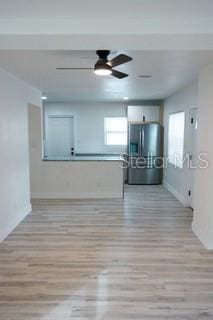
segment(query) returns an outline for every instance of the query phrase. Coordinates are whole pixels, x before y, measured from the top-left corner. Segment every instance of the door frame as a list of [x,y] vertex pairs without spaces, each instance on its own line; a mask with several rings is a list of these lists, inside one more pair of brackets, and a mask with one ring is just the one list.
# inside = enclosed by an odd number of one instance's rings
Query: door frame
[[48,127],[48,119],[51,118],[68,118],[73,119],[73,132],[74,136],[73,138],[74,152],[75,154],[76,138],[76,129],[75,116],[73,115],[68,115],[64,114],[60,115],[54,114],[47,114],[47,118],[45,130],[45,135],[44,148],[45,152],[44,153],[46,156],[47,152],[47,143]]
[[[194,142],[196,146],[196,135],[194,135],[194,130],[192,130],[191,123],[191,119],[194,114],[194,110],[196,113],[196,117],[195,121],[197,121],[197,113],[198,107],[196,106],[191,106],[189,110],[189,131],[187,147],[188,151],[187,152],[188,157],[192,152],[193,144]],[[188,192],[191,191],[192,187],[191,185],[192,179],[192,175],[193,174],[195,175],[196,169],[194,169],[193,173],[192,173],[192,171],[193,169],[187,168],[187,192],[186,198],[187,206],[191,208],[191,209],[195,209],[193,207],[192,199],[194,199]],[[195,189],[195,184],[193,187],[193,192]],[[195,149],[195,153],[194,157],[196,157],[196,151]],[[194,178],[194,183],[195,181],[195,177]],[[194,198],[194,195],[193,196]]]

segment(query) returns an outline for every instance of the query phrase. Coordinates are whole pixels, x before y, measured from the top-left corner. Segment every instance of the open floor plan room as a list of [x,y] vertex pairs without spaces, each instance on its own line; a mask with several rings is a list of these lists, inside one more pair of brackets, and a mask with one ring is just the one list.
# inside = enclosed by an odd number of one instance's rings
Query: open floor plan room
[[213,85],[213,0],[89,0],[6,0],[0,0],[0,320],[213,320]]

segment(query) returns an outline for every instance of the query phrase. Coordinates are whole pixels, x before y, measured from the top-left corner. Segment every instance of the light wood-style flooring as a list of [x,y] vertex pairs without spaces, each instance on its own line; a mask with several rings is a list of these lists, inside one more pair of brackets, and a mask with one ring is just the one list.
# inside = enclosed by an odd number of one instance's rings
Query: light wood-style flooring
[[206,251],[191,231],[192,211],[184,208],[176,199],[161,186],[139,186],[126,188],[125,200],[34,201],[33,211],[0,246],[0,320],[124,320],[182,320],[213,319],[213,252]]

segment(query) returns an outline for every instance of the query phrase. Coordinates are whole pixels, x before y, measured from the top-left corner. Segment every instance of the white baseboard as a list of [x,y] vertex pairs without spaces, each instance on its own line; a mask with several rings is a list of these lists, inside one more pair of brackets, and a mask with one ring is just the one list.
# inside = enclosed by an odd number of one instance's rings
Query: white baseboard
[[181,202],[184,207],[187,207],[187,199],[185,199],[185,197],[181,194],[173,187],[165,180],[163,180],[163,184],[166,189],[171,193],[172,193],[175,198],[179,201]]
[[18,218],[14,219],[8,223],[9,224],[1,229],[0,238],[0,243],[7,238],[7,237],[17,226],[32,210],[31,203],[24,208],[20,209],[19,210]]
[[94,192],[88,193],[90,192],[80,193],[66,193],[54,192],[36,193],[32,193],[31,196],[32,199],[119,199],[123,198],[123,191],[121,192],[102,192],[96,193],[98,192]]
[[197,224],[193,221],[192,226],[192,230],[196,236],[201,242],[207,250],[213,250],[213,243],[210,243],[210,242],[206,234],[202,231],[201,230]]

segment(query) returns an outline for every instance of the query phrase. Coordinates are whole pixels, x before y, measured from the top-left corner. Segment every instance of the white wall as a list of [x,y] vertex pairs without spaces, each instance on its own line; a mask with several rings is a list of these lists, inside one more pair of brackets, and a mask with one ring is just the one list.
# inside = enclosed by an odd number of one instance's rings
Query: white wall
[[[190,112],[190,108],[197,107],[198,105],[198,81],[192,82],[192,84],[171,96],[165,100],[164,105],[164,154],[167,158],[168,150],[168,129],[169,115],[174,112],[185,111],[185,128],[184,151],[184,156],[188,151],[188,140],[190,129],[190,121],[189,116]],[[164,171],[164,185],[184,204],[182,205],[187,205],[188,191],[188,170],[186,165],[182,168],[175,168],[172,164],[168,164],[168,166]]]
[[29,159],[28,136],[28,127],[27,110],[29,101],[40,106],[41,102],[41,94],[38,90],[31,87],[4,71],[0,69],[0,240],[1,242],[31,210],[30,199],[29,174]]
[[207,248],[213,250],[213,65],[211,65],[201,71],[199,77],[199,89],[198,102],[199,102],[198,117],[197,149],[199,153],[207,153],[208,155],[209,165],[207,169],[202,169],[196,170],[195,187],[195,204],[194,217],[192,227],[195,233]]
[[42,135],[41,130],[41,111],[39,107],[30,105],[29,110],[29,121],[30,155],[31,197],[34,198],[90,198],[123,198],[123,175],[122,162],[104,161],[42,161],[42,150],[41,139]]
[[44,103],[44,110],[45,128],[47,128],[47,121],[49,115],[73,115],[75,123],[75,153],[119,153],[125,151],[126,147],[114,146],[108,146],[104,144],[104,116],[117,116],[126,117],[126,105],[121,103],[87,103]]

